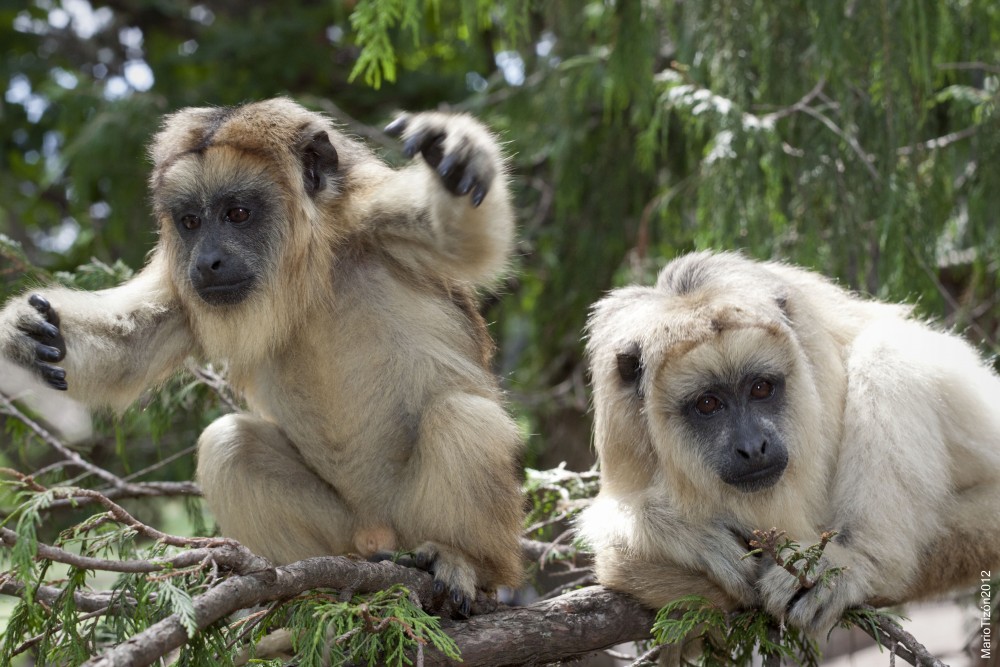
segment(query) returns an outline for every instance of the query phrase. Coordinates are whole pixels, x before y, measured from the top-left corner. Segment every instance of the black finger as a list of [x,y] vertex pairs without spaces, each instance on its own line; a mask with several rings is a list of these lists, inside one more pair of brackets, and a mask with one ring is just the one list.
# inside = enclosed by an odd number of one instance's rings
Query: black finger
[[29,321],[20,323],[19,326],[25,333],[40,342],[48,340],[55,340],[61,338],[60,330],[55,326],[45,321],[31,320]]
[[[427,152],[432,150],[433,146],[437,145],[439,152],[443,153],[440,148],[440,145],[443,141],[444,135],[440,133],[436,134],[431,134],[424,132],[419,132],[408,138],[404,143],[403,152],[407,157],[411,157],[415,156],[417,152],[423,152],[427,160]],[[436,166],[440,160],[438,156],[438,160],[432,163],[432,166]]]
[[454,153],[444,157],[437,167],[437,171],[440,176],[446,179],[454,173],[456,169],[460,167],[460,160]]
[[472,600],[470,596],[464,595],[461,603],[459,606],[459,612],[462,616],[467,617],[471,616],[471,610]]
[[31,305],[40,313],[44,315],[50,310],[50,305],[47,299],[39,294],[32,294],[28,300],[30,305]]
[[35,347],[36,349],[36,356],[43,361],[57,362],[62,360],[66,354],[58,348],[47,345],[38,342]]
[[404,114],[394,120],[385,127],[383,131],[390,136],[397,137],[402,135],[408,125],[410,118],[409,116]]
[[418,569],[429,570],[434,561],[434,556],[432,553],[425,551],[420,551],[416,553],[415,564]]
[[476,179],[475,174],[470,171],[465,174],[455,189],[455,194],[461,196],[468,194],[476,184]]
[[465,597],[462,591],[454,588],[451,592],[451,600],[453,604],[457,607],[461,605],[464,597]]
[[52,366],[46,363],[36,362],[36,366],[42,374],[43,379],[51,386],[56,389],[64,391],[69,387],[66,381],[66,374],[65,370],[59,367]]
[[480,183],[474,188],[471,199],[474,208],[480,206],[485,198],[489,190],[488,186]]
[[438,134],[436,135],[430,135],[426,141],[422,143],[420,151],[427,163],[433,167],[437,168],[444,156],[444,149],[443,147],[445,134]]
[[434,580],[432,587],[432,595],[435,597],[439,597],[443,593],[445,589],[445,585],[443,581],[439,580]]
[[60,320],[57,312],[52,308],[50,303],[46,298],[39,294],[32,294],[28,300],[30,305],[32,305],[40,314],[44,316],[48,322],[57,327],[59,326]]

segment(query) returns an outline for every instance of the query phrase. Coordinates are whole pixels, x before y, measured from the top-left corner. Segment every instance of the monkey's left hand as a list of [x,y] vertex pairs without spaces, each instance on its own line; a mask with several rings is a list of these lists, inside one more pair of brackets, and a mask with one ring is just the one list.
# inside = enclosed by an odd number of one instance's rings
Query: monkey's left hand
[[426,112],[412,115],[402,114],[384,129],[387,134],[400,137],[403,141],[403,152],[408,157],[413,157],[419,152],[428,165],[436,171],[445,189],[456,196],[471,195],[471,204],[477,208],[484,200],[496,175],[496,169],[499,159],[495,145],[486,128],[468,116]]
[[14,299],[4,312],[4,321],[12,324],[13,335],[0,336],[3,341],[3,354],[12,360],[32,370],[51,387],[63,391],[67,390],[66,370],[54,364],[62,360],[66,354],[66,345],[60,325],[59,315],[46,298],[39,294],[31,294],[28,300]]
[[[802,588],[798,579],[772,561],[768,570],[762,575],[757,584],[764,609],[776,618],[783,618],[790,624],[803,630],[816,637],[824,637],[847,609],[865,603],[872,595],[872,589],[865,574],[866,564],[854,553],[839,545],[832,543],[827,545],[825,555],[820,560],[816,568],[808,573],[809,579],[818,582],[811,589]],[[845,567],[840,573],[835,575],[825,584],[817,581],[822,573],[834,566]]]

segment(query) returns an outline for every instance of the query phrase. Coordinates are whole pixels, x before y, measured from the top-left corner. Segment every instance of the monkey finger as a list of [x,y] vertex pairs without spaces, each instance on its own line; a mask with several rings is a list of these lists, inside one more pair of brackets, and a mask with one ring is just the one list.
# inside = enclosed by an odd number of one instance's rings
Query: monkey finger
[[471,200],[474,207],[479,207],[485,198],[489,190],[489,186],[480,182],[475,188],[472,194]]
[[475,174],[470,171],[467,171],[459,183],[454,193],[459,196],[467,195],[472,189],[475,184],[476,186],[477,180]]
[[425,139],[420,145],[420,152],[426,162],[432,167],[437,168],[441,162],[444,156],[444,144],[445,134],[432,134],[430,135],[425,135]]
[[52,307],[50,303],[46,298],[39,294],[32,294],[29,298],[29,304],[33,306],[38,312],[46,318],[46,321],[56,327],[59,327],[60,319],[58,314]]
[[451,600],[454,610],[464,617],[468,617],[471,615],[472,597],[460,590],[454,589],[451,592]]
[[58,390],[64,391],[68,389],[68,385],[66,381],[66,371],[62,368],[58,367],[42,362],[34,363],[45,381],[52,387]]
[[50,362],[57,362],[62,360],[65,356],[64,350],[41,343],[36,343],[35,349],[37,358],[43,361]]
[[409,114],[402,114],[386,126],[383,131],[390,136],[397,137],[401,136],[408,126],[410,119]]

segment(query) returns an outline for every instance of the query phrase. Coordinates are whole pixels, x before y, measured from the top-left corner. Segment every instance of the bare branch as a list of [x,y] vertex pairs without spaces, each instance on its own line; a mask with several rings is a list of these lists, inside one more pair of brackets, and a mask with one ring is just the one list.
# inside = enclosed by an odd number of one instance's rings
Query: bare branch
[[123,488],[128,486],[127,482],[100,467],[88,462],[39,424],[30,418],[15,406],[12,398],[0,390],[0,414],[5,414],[23,423],[42,440],[75,466],[108,482],[115,488]]

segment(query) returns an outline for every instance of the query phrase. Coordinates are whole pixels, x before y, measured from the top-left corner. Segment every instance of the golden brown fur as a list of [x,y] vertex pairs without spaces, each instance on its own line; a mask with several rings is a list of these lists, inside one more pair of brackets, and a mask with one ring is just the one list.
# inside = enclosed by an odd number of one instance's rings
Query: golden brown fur
[[[754,262],[734,254],[695,253],[671,262],[653,287],[620,288],[595,305],[589,324],[588,352],[593,373],[596,445],[602,468],[602,491],[581,521],[581,531],[596,551],[598,579],[657,608],[683,595],[697,592],[727,607],[758,606],[814,633],[827,630],[845,608],[873,599],[900,602],[938,593],[975,581],[982,570],[997,570],[1000,560],[1000,380],[965,341],[912,318],[907,308],[860,299],[813,273],[783,264]],[[787,467],[772,487],[747,492],[723,482],[708,462],[713,453],[691,424],[685,401],[744,368],[780,369],[785,396],[779,424],[788,453]],[[750,530],[780,527],[799,543],[814,544],[825,529],[842,531],[828,547],[821,567],[847,566],[833,588],[819,587],[796,599],[797,581],[769,560],[742,559]],[[630,350],[641,357],[641,377],[636,387],[622,380],[620,354]]]
[[[124,409],[145,389],[174,373],[188,354],[228,365],[231,382],[245,394],[251,412],[223,417],[207,428],[199,440],[198,478],[224,533],[279,563],[316,555],[401,549],[420,551],[457,600],[468,599],[476,588],[518,583],[521,573],[518,538],[521,516],[518,461],[523,444],[488,366],[492,343],[475,308],[475,288],[490,282],[504,267],[512,244],[513,220],[501,155],[493,137],[472,117],[432,113],[409,116],[396,126],[406,143],[443,134],[442,155],[456,157],[482,188],[464,197],[420,156],[407,168],[391,170],[360,144],[341,134],[327,119],[281,98],[230,109],[186,109],[168,117],[152,145],[152,193],[161,238],[146,267],[131,282],[95,294],[55,288],[40,291],[58,315],[66,349],[63,365],[70,394],[90,404]],[[251,294],[238,303],[209,304],[190,278],[197,248],[178,221],[180,213],[208,211],[219,200],[264,211],[239,234],[206,215],[197,235],[218,229],[218,247],[258,280]],[[22,298],[12,300],[0,317],[0,351],[23,365],[37,364],[33,345],[42,338],[39,313]]]

